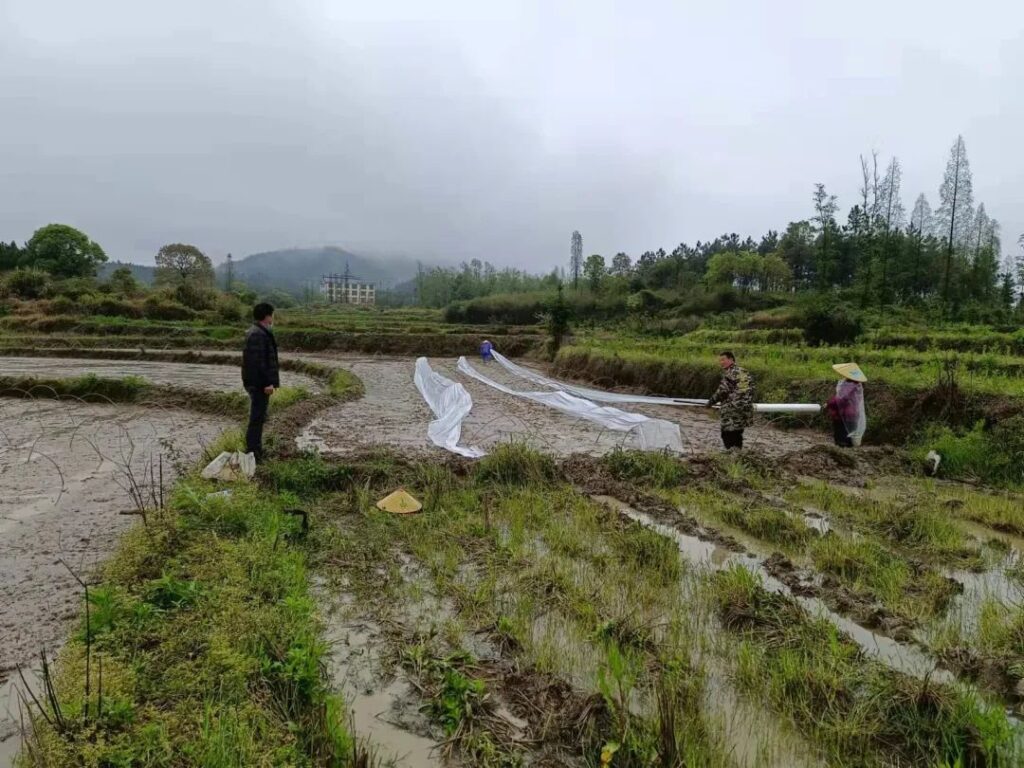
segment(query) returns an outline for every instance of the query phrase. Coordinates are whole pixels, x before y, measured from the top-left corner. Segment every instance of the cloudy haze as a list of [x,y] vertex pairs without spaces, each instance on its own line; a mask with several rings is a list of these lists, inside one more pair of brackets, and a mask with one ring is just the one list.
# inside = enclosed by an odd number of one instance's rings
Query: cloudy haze
[[151,263],[158,246],[175,240],[196,243],[215,258],[291,246],[331,244],[447,260],[474,257],[540,270],[567,260],[571,230],[583,232],[585,253],[639,252],[734,231],[755,236],[809,215],[812,183],[823,181],[845,210],[855,202],[861,153],[895,154],[903,161],[905,206],[923,190],[934,207],[950,145],[963,133],[974,176],[975,199],[1003,224],[1004,251],[1013,250],[1024,223],[1024,3],[930,1],[837,3],[763,2],[346,2],[323,0],[164,3],[0,0],[0,239],[23,241],[40,225],[56,220],[82,228],[103,245],[111,258]]

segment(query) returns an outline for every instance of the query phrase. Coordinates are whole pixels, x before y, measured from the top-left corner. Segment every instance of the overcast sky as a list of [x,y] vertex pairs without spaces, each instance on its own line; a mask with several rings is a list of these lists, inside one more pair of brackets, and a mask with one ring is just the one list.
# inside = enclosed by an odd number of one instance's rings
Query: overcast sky
[[216,259],[283,247],[329,244],[450,260],[473,257],[540,270],[567,261],[572,229],[582,231],[585,253],[639,252],[734,231],[755,236],[809,215],[812,184],[820,180],[839,196],[843,222],[859,186],[859,154],[875,149],[902,159],[907,210],[922,190],[934,206],[951,143],[962,132],[974,175],[975,199],[1003,224],[1004,251],[1014,251],[1024,217],[1024,1],[870,0],[843,4],[786,0],[621,2],[409,2],[321,0],[177,0],[165,3],[94,0],[0,0],[0,239],[24,241],[37,226],[56,221],[78,226],[103,245],[111,258],[148,262],[164,242],[193,242]]

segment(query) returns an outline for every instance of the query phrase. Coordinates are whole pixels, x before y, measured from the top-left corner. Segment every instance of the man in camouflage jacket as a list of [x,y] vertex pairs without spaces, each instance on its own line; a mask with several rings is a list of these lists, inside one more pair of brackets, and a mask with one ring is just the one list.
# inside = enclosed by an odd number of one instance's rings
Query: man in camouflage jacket
[[753,406],[755,393],[753,378],[747,371],[736,364],[734,354],[730,351],[723,351],[719,357],[719,363],[723,370],[721,382],[717,390],[708,402],[708,406],[720,405],[721,434],[724,447],[728,449],[743,447],[743,430],[752,423],[754,410]]

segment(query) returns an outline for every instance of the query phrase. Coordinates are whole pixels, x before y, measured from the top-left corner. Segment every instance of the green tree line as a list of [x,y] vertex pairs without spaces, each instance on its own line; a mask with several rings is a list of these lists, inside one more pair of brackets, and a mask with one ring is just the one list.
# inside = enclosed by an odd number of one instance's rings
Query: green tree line
[[[861,160],[862,185],[859,198],[841,223],[838,200],[820,183],[814,186],[808,218],[790,223],[783,232],[770,231],[757,240],[731,233],[692,246],[682,243],[669,252],[662,249],[642,253],[636,260],[620,252],[609,261],[595,253],[583,262],[578,286],[592,292],[655,290],[683,292],[698,289],[730,288],[740,292],[836,292],[863,308],[896,305],[927,306],[948,317],[965,317],[980,320],[1006,319],[1017,306],[1024,286],[1024,234],[1019,238],[1020,252],[1016,257],[1002,255],[1000,224],[988,215],[983,202],[975,207],[972,176],[963,137],[956,137],[938,193],[939,205],[934,211],[925,194],[918,195],[908,216],[902,199],[902,167],[897,157],[880,165],[877,153]],[[574,251],[570,264],[579,264]]]

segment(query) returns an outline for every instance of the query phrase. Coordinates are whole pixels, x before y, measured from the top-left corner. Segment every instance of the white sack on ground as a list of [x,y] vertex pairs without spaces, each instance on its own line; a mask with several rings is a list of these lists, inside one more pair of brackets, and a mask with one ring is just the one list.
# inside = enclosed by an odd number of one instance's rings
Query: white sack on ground
[[255,458],[252,453],[234,452],[222,452],[202,470],[201,477],[205,479],[216,479],[226,481],[233,481],[243,479],[249,479],[254,476],[256,467]]
[[549,392],[525,392],[513,390],[485,376],[470,365],[465,357],[460,357],[458,361],[459,371],[493,388],[512,396],[524,398],[572,415],[594,422],[614,431],[628,432],[636,430],[642,450],[658,450],[667,449],[682,453],[683,449],[678,425],[665,420],[651,418],[640,414],[628,413],[612,407],[600,406],[590,401],[561,391]]
[[[570,393],[583,398],[600,402],[629,403],[655,405],[680,406],[707,406],[708,399],[660,397],[662,396],[647,396],[624,393],[613,393],[571,384],[548,378],[536,372],[514,363],[499,353],[492,350],[492,354],[495,360],[513,374],[539,385]],[[820,412],[820,406],[813,404],[779,404],[759,403],[754,405],[754,411],[761,413],[792,413],[815,414]]]
[[433,370],[425,357],[419,357],[415,363],[414,382],[416,386],[436,417],[428,426],[428,436],[435,445],[457,454],[470,458],[478,458],[486,454],[481,449],[472,446],[464,447],[458,445],[461,437],[461,425],[473,406],[471,397],[463,385],[452,381]]

